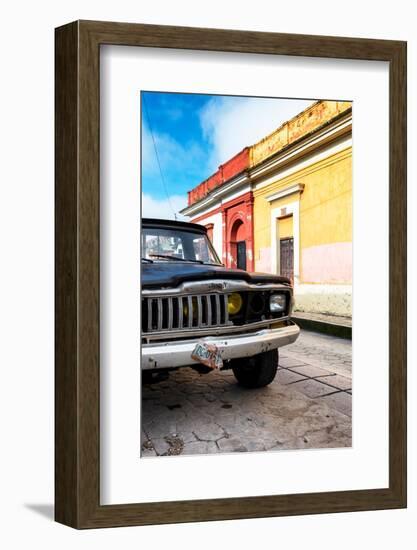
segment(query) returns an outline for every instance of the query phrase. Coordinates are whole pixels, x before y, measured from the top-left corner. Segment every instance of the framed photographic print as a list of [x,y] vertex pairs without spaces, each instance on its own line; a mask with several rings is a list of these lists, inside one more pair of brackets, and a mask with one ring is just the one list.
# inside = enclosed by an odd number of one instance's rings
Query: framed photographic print
[[405,42],[85,21],[77,21],[56,30],[56,520],[76,528],[89,528],[397,508],[406,507],[406,46]]

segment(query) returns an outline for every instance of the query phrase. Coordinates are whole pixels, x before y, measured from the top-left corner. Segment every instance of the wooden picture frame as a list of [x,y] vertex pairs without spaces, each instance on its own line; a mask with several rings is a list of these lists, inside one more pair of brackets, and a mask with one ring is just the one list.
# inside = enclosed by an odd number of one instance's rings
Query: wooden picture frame
[[[77,21],[56,29],[56,357],[55,386],[56,488],[55,521],[77,528],[89,528],[294,515],[406,507],[406,42],[331,37],[86,21]],[[99,492],[100,393],[99,318],[99,66],[100,46],[105,44],[316,57],[388,61],[390,82],[389,235],[390,318],[389,334],[389,488],[318,493],[116,505],[100,505]]]

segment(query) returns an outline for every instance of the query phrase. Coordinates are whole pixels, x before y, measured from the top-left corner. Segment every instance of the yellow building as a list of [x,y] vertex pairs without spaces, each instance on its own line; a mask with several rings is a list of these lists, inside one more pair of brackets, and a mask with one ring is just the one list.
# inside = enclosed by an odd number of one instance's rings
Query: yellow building
[[256,271],[265,271],[289,276],[294,281],[296,310],[351,316],[352,274],[352,111],[350,102],[319,101],[250,148],[249,170],[254,199],[254,259]]
[[294,282],[295,310],[351,316],[352,286],[352,106],[350,102],[330,101],[318,101],[257,143],[244,149],[220,166],[217,172],[188,192],[188,206],[181,211],[193,221],[206,225],[216,248],[227,266],[285,275]]

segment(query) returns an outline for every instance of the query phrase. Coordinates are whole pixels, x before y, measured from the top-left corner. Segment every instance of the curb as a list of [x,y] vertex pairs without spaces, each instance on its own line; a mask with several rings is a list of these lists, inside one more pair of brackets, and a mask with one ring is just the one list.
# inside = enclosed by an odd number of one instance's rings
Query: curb
[[347,339],[352,339],[352,327],[347,325],[342,325],[326,321],[311,319],[299,316],[297,314],[291,316],[291,319],[303,329],[321,333]]

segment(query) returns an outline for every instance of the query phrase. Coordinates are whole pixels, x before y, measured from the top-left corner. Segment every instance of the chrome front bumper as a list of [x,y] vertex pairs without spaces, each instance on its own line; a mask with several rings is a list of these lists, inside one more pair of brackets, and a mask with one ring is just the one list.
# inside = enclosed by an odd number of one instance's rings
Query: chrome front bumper
[[142,370],[187,366],[197,362],[190,358],[197,342],[203,341],[216,345],[219,350],[223,360],[235,359],[252,356],[293,343],[298,337],[300,330],[298,326],[291,322],[288,326],[278,328],[264,329],[249,334],[229,335],[225,337],[217,336],[213,337],[195,338],[188,340],[152,343],[142,345],[142,357],[141,366]]

